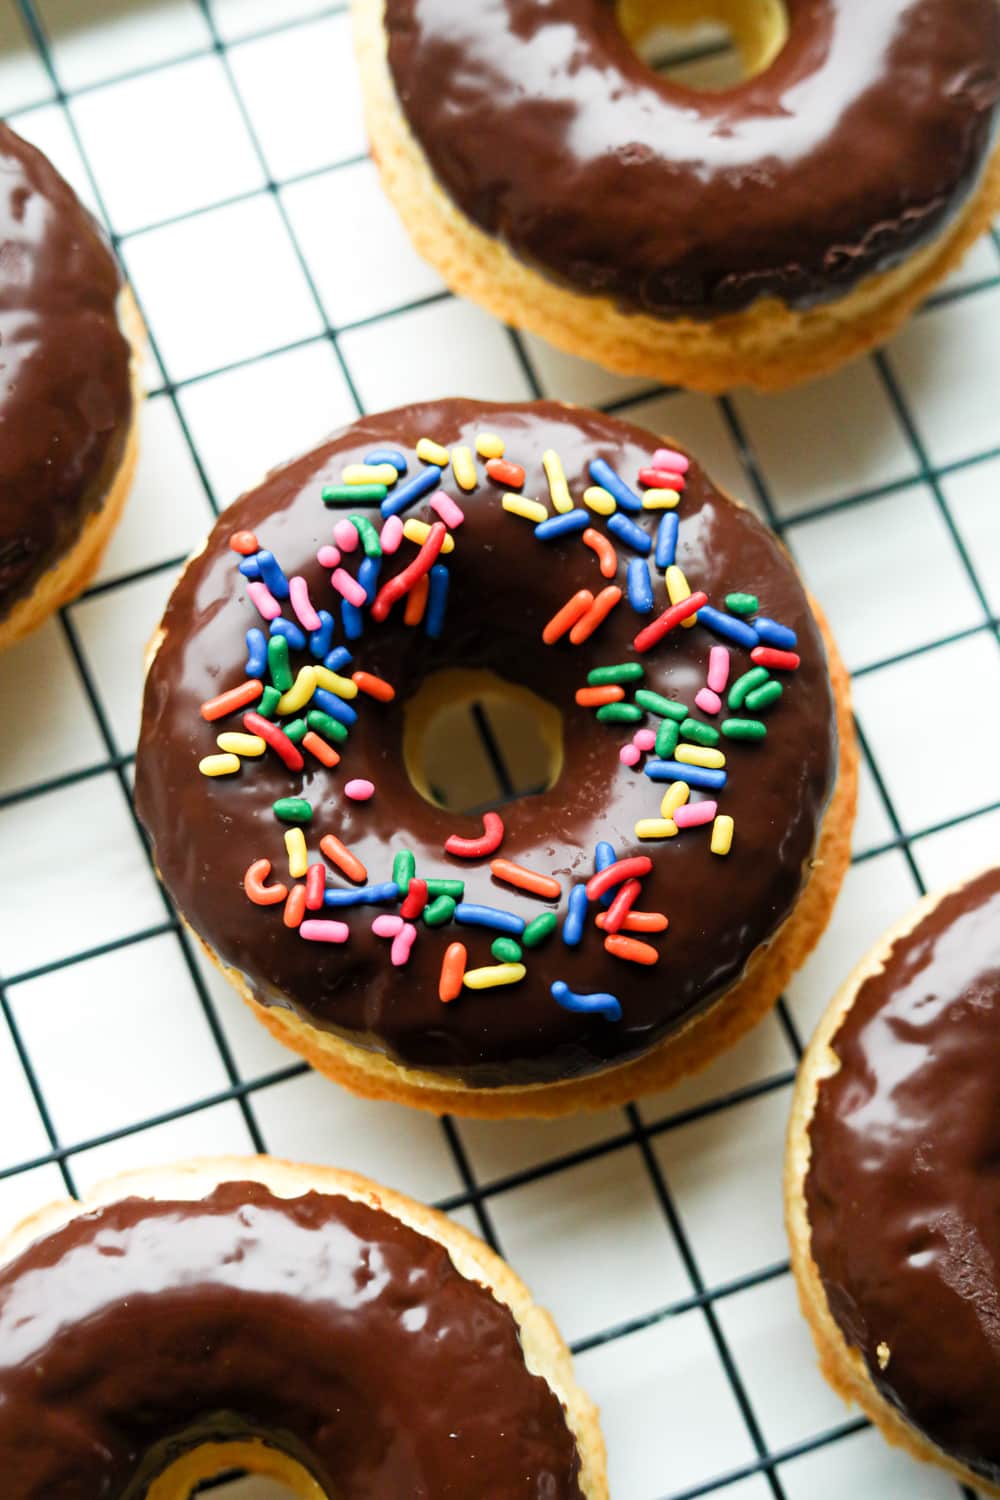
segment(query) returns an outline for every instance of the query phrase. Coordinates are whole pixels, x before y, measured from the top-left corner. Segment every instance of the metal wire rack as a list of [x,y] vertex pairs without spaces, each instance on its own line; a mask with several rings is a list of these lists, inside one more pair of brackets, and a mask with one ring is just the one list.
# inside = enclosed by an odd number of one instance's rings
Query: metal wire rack
[[[143,306],[157,370],[150,397],[169,404],[208,505],[215,512],[233,496],[217,493],[182,396],[199,383],[317,344],[330,349],[355,411],[363,411],[364,395],[344,342],[358,329],[451,302],[448,292],[437,290],[384,312],[332,322],[314,270],[286,205],[285,190],[297,183],[358,165],[357,153],[293,175],[276,175],[232,59],[237,48],[344,14],[345,4],[305,6],[306,12],[233,37],[225,35],[212,0],[176,0],[197,23],[203,42],[192,49],[71,87],[65,84],[48,12],[63,18],[67,7],[44,0],[6,0],[34,50],[46,81],[37,103],[19,101],[11,123],[29,134],[33,113],[57,107],[84,168],[87,184],[127,267],[135,240],[217,210],[264,198],[273,205],[319,324],[314,333],[177,377],[161,348],[162,327],[151,307]],[[75,1163],[87,1152],[131,1139],[226,1104],[238,1108],[250,1147],[265,1152],[270,1142],[257,1114],[266,1093],[308,1073],[297,1061],[247,1076],[239,1065],[224,1018],[167,896],[161,891],[158,918],[124,935],[26,965],[9,965],[0,908],[0,1012],[48,1143],[27,1156],[10,1140],[0,1166],[0,1185],[40,1168],[57,1167],[68,1193],[77,1187]],[[617,1500],[689,1500],[708,1495],[793,1499],[804,1492],[788,1482],[797,1459],[844,1444],[867,1425],[852,1415],[786,1443],[770,1441],[722,1316],[729,1300],[790,1275],[784,1257],[721,1281],[707,1273],[657,1146],[670,1134],[753,1101],[788,1090],[803,1040],[792,1006],[782,1001],[777,1015],[789,1050],[789,1065],[694,1103],[653,1118],[633,1104],[618,1112],[605,1133],[536,1162],[487,1176],[477,1170],[461,1125],[445,1117],[439,1127],[460,1188],[438,1199],[438,1208],[471,1216],[486,1241],[505,1252],[494,1209],[507,1194],[629,1148],[638,1153],[652,1196],[686,1276],[688,1292],[576,1339],[586,1384],[587,1355],[688,1314],[700,1318],[738,1413],[747,1457],[713,1474],[709,1459],[697,1482],[616,1490]],[[26,985],[65,970],[83,976],[82,964],[165,937],[175,944],[221,1063],[225,1084],[179,1105],[82,1138],[66,1138],[57,1128],[50,1085],[32,1053],[17,998]],[[73,106],[86,94],[204,59],[216,59],[259,173],[258,185],[119,233]],[[892,358],[878,353],[869,365],[899,427],[908,456],[905,474],[788,512],[777,500],[745,414],[733,398],[712,403],[751,484],[751,497],[794,553],[803,527],[843,512],[863,545],[867,508],[914,486],[924,486],[976,609],[975,619],[930,638],[864,664],[854,674],[856,683],[916,658],[981,636],[998,645],[998,620],[986,582],[946,491],[951,476],[982,469],[1000,457],[1000,422],[995,423],[989,446],[935,460]],[[101,778],[114,778],[139,840],[143,838],[131,803],[131,754],[116,728],[74,609],[60,615],[59,630],[98,733],[100,752],[83,765],[0,792],[0,848],[4,848],[4,815],[70,790],[84,797]],[[1000,797],[938,818],[930,801],[923,821],[898,811],[893,766],[881,764],[864,723],[858,724],[862,753],[887,832],[856,854],[856,867],[894,852],[902,856],[916,892],[926,889],[919,854],[920,842],[998,812]],[[128,588],[149,578],[172,575],[183,558],[178,553],[96,583],[84,600],[120,595],[126,610]],[[1000,284],[1000,254],[994,268],[941,291],[929,306],[936,310],[987,298]],[[539,372],[536,346],[512,330],[504,332],[527,393],[559,394]],[[605,399],[605,409],[627,411],[659,395],[653,386]],[[705,1413],[705,1452],[713,1451],[712,1413]],[[103,7],[77,5],[75,27]],[[973,1492],[945,1480],[935,1495]],[[627,1272],[628,1250],[622,1246],[616,1266]],[[21,731],[7,714],[4,737]],[[132,277],[142,305],[143,279]]]

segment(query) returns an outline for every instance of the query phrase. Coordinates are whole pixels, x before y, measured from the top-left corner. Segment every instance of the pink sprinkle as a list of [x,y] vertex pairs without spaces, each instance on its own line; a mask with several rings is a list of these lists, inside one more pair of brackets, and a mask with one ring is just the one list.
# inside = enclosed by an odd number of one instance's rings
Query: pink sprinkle
[[352,801],[367,801],[374,795],[375,789],[374,785],[369,779],[353,779],[344,785],[344,794]]
[[281,607],[268,588],[263,582],[253,581],[247,584],[247,593],[263,618],[269,621],[281,615]]
[[340,564],[341,558],[341,552],[337,547],[330,545],[324,545],[319,550],[317,554],[317,559],[323,567],[331,569],[335,568]]
[[309,633],[321,629],[322,623],[310,600],[307,581],[302,575],[296,575],[289,580],[289,591],[292,607],[303,628]]
[[342,943],[348,940],[350,930],[347,924],[339,921],[310,919],[302,922],[298,930],[301,937],[307,940],[331,943]]
[[722,700],[711,688],[703,687],[695,696],[695,704],[704,713],[711,715],[718,714],[722,706]]
[[632,767],[638,764],[641,757],[641,752],[634,743],[630,743],[621,748],[619,752],[620,761],[627,766]]
[[633,744],[640,752],[647,753],[655,747],[656,735],[651,729],[639,729],[633,737]]
[[395,938],[402,931],[404,924],[402,916],[390,914],[383,914],[374,919],[371,930],[379,938]]
[[341,520],[334,525],[334,538],[337,544],[343,552],[350,553],[356,550],[359,543],[358,532],[352,523],[346,520]]
[[403,923],[400,931],[393,941],[390,953],[391,962],[395,966],[404,966],[408,961],[411,950],[417,936],[417,930],[413,923]]
[[710,823],[714,820],[717,812],[717,802],[710,800],[694,803],[688,802],[675,810],[672,816],[678,828],[695,827]]
[[403,521],[399,515],[392,515],[385,521],[380,534],[380,544],[385,555],[392,555],[397,551],[403,538]]
[[330,581],[332,585],[348,602],[357,607],[363,606],[367,601],[367,594],[359,582],[350,575],[343,568],[339,567],[332,573]]
[[437,491],[430,498],[429,503],[431,508],[447,526],[454,529],[460,526],[465,521],[465,514],[461,507],[449,496],[444,491]]
[[684,455],[674,450],[661,448],[655,451],[652,457],[652,467],[663,470],[674,470],[682,474],[686,474],[690,466],[690,460]]
[[710,651],[709,666],[707,674],[708,687],[717,693],[721,693],[726,687],[729,677],[731,657],[728,649],[722,646],[713,646]]

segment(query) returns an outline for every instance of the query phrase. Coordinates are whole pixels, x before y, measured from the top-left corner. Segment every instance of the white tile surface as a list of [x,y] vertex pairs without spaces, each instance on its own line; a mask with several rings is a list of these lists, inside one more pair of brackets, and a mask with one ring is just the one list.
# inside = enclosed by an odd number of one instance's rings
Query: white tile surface
[[710,1101],[733,1094],[742,1089],[786,1072],[795,1067],[795,1057],[778,1016],[771,1014],[755,1027],[732,1049],[718,1058],[704,1070],[682,1081],[673,1089],[649,1095],[638,1102],[639,1113],[649,1123],[678,1116]]
[[975,872],[997,862],[997,852],[1000,847],[1000,808],[961,822],[915,842],[913,846],[914,856],[923,879],[931,890],[957,883]]
[[550,1120],[464,1120],[459,1122],[459,1129],[475,1175],[481,1183],[493,1182],[588,1149],[601,1142],[626,1134],[630,1127],[626,1116],[622,1110],[602,1110]]
[[330,9],[330,0],[283,0],[279,18],[273,0],[209,0],[210,10],[219,34],[225,40],[233,40],[260,32],[266,32],[275,28],[277,22],[281,27]]
[[[12,1166],[46,1155],[50,1148],[50,1143],[18,1054],[11,1031],[5,1020],[0,1027],[0,1098],[3,1102],[3,1132],[0,1138],[0,1168]],[[3,1201],[0,1195],[0,1213],[3,1209]]]
[[78,0],[37,0],[37,8],[45,26],[59,78],[66,89],[75,89],[134,70],[148,68],[209,46],[210,34],[195,0],[102,0],[99,5],[81,5]]
[[0,1234],[5,1234],[22,1220],[48,1204],[65,1199],[69,1196],[62,1176],[57,1165],[49,1164],[24,1173],[0,1180]]
[[58,619],[50,619],[42,628],[0,655],[0,701],[14,710],[30,702],[39,682],[45,682],[49,707],[45,733],[13,736],[0,761],[0,793],[10,791],[93,765],[105,758],[105,746]]
[[927,1465],[919,1464],[888,1445],[875,1431],[863,1431],[781,1466],[780,1476],[788,1500],[843,1500],[847,1495],[867,1499],[910,1500],[954,1500],[959,1493],[954,1480]]
[[237,1103],[228,1102],[190,1113],[146,1130],[133,1132],[83,1152],[75,1153],[69,1158],[69,1164],[78,1192],[89,1192],[99,1183],[124,1172],[197,1158],[206,1155],[206,1141],[210,1141],[212,1154],[246,1156],[255,1155],[252,1139]]
[[973,561],[978,578],[994,615],[1000,615],[1000,458],[970,466],[946,477],[942,483],[943,492],[964,543]]
[[[117,590],[85,597],[69,608],[119,753],[133,751],[138,736],[146,644],[153,635],[176,580],[170,571],[160,571],[123,585]],[[120,629],[123,604],[134,624],[127,632]]]
[[46,69],[30,39],[15,0],[0,0],[0,111],[7,117],[17,110],[53,97],[53,87]]

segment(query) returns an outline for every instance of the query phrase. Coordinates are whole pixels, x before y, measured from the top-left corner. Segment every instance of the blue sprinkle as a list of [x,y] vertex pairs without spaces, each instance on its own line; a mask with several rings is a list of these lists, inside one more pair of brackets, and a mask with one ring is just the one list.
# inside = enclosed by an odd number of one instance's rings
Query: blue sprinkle
[[364,622],[360,608],[352,604],[346,599],[341,600],[341,616],[345,634],[348,640],[357,640],[363,635]]
[[324,905],[336,908],[363,905],[391,903],[399,899],[399,886],[393,881],[356,888],[346,889],[327,887],[324,893]]
[[357,722],[357,712],[336,695],[323,688],[317,687],[313,693],[312,704],[346,726],[351,726]]
[[743,621],[722,612],[708,605],[703,605],[697,613],[698,622],[716,634],[748,649],[752,649],[759,644],[757,632]]
[[617,858],[613,845],[607,841],[599,841],[595,847],[594,858],[594,871],[597,873],[615,863]]
[[648,563],[642,557],[628,560],[627,583],[629,602],[635,612],[642,614],[651,612],[654,606],[654,598]]
[[255,557],[246,557],[239,565],[239,570],[242,575],[250,581],[261,581],[261,576],[260,567]]
[[675,511],[668,511],[663,514],[659,523],[656,536],[655,555],[656,566],[661,569],[671,566],[675,562],[679,525],[679,514]]
[[433,639],[439,638],[442,633],[446,611],[450,579],[449,569],[443,564],[434,564],[430,570],[429,579],[429,589],[425,617],[425,626],[426,634]]
[[554,516],[538,524],[535,528],[534,536],[541,540],[552,540],[580,532],[590,526],[592,520],[586,511],[577,508],[568,512]]
[[408,482],[402,485],[381,502],[380,508],[383,518],[399,514],[418,500],[438,487],[443,473],[443,468],[437,465],[430,465],[415,474]]
[[328,670],[339,673],[343,671],[353,660],[352,654],[343,645],[333,649],[323,660],[323,664]]
[[561,933],[564,944],[571,947],[577,946],[582,938],[588,907],[588,901],[585,885],[579,883],[569,893],[567,914],[564,920]]
[[382,564],[382,557],[366,557],[361,562],[358,569],[357,580],[359,584],[365,591],[369,603],[373,600]]
[[488,906],[464,902],[459,902],[454,910],[454,920],[462,924],[487,928],[516,937],[521,935],[526,925],[525,921],[513,913]]
[[281,617],[279,617],[270,622],[269,631],[271,636],[281,636],[287,641],[290,648],[297,650],[303,650],[306,644],[306,636],[302,629],[296,624]]
[[760,616],[754,620],[753,627],[760,641],[766,645],[775,648],[785,650],[794,650],[797,645],[797,635],[795,631],[767,617]]
[[325,657],[330,650],[335,626],[333,615],[327,611],[322,609],[317,612],[322,623],[320,628],[309,635],[309,648],[314,658],[321,659]]
[[563,1009],[582,1014],[600,1014],[610,1021],[621,1021],[622,1012],[620,1003],[616,997],[608,993],[600,993],[582,994],[573,992],[564,981],[558,980],[551,984],[551,995]]
[[652,551],[652,541],[648,533],[625,515],[616,512],[607,518],[607,528],[623,542],[645,557]]
[[634,513],[641,512],[642,506],[640,498],[620,477],[605,460],[600,458],[590,461],[589,472],[595,483],[608,491],[623,510]]
[[397,470],[397,474],[402,475],[406,474],[408,466],[406,457],[401,451],[390,448],[380,448],[371,451],[365,457],[364,462],[368,465],[390,464]]
[[246,640],[248,656],[245,670],[248,676],[259,678],[263,678],[268,668],[267,647],[267,640],[262,629],[256,628],[249,629],[246,633]]
[[284,599],[288,597],[289,593],[288,583],[284,573],[271,552],[263,550],[256,553],[256,561],[259,567],[261,577],[276,599]]
[[720,790],[726,785],[727,773],[723,770],[711,769],[670,760],[655,759],[647,761],[643,771],[651,780],[669,782],[684,781],[690,786],[702,789]]

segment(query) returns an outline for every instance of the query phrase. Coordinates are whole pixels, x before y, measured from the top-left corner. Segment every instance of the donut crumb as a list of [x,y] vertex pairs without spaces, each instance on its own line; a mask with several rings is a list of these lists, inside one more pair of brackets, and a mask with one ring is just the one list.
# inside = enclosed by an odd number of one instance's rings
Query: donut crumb
[[876,1354],[880,1370],[883,1371],[887,1368],[891,1357],[891,1352],[889,1346],[883,1341],[878,1344]]

